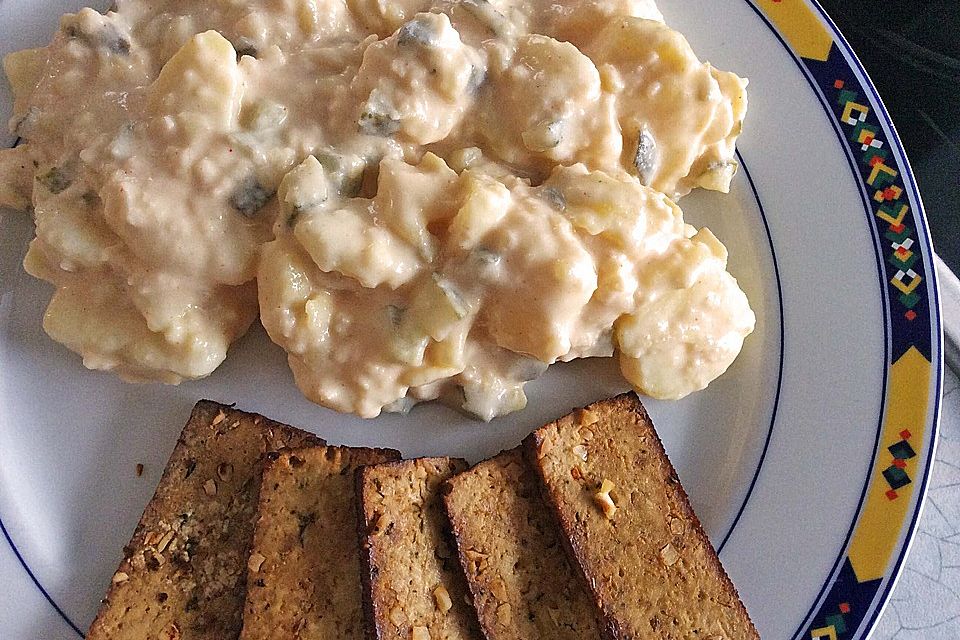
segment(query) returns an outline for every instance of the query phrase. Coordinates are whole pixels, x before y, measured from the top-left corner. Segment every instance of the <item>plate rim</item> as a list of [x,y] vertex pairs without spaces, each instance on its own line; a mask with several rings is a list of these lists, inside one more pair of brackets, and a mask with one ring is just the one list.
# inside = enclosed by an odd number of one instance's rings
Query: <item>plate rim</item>
[[[942,312],[937,271],[931,267],[935,253],[920,192],[900,137],[872,81],[842,33],[817,0],[744,0],[785,48],[812,89],[842,144],[842,152],[850,162],[855,178],[860,178],[854,158],[824,91],[814,82],[805,58],[796,51],[788,36],[769,14],[772,7],[806,7],[822,26],[863,91],[870,111],[876,114],[904,186],[904,192],[914,208],[910,216],[916,227],[927,290],[929,294],[931,352],[936,352],[937,357],[932,359],[927,396],[933,398],[933,407],[926,407],[925,455],[918,490],[914,491],[904,519],[898,523],[899,538],[887,566],[889,573],[882,578],[881,583],[867,610],[869,614],[856,623],[849,638],[865,638],[870,633],[889,601],[889,597],[900,576],[903,563],[916,537],[917,525],[923,509],[940,434],[943,376]],[[868,488],[876,471],[876,461],[883,446],[881,438],[888,412],[891,393],[889,375],[892,363],[885,357],[884,392],[877,438],[862,495],[840,553],[823,586],[793,637],[799,639],[809,630],[809,638],[827,637],[816,634],[826,628],[814,628],[814,621],[822,616],[829,590],[837,583],[839,568],[861,523]],[[82,638],[86,635],[61,608],[42,585],[23,557],[0,517],[0,532],[32,582],[64,622]],[[772,424],[747,493],[720,547],[732,534],[747,504],[764,463],[773,428]],[[891,312],[888,286],[881,286],[884,318],[885,350],[890,355]],[[879,231],[872,222],[870,232],[873,237],[881,282],[886,281]],[[865,202],[869,219],[873,220],[869,202]],[[759,195],[750,179],[750,185],[759,203]],[[781,322],[781,350],[783,346],[783,327]],[[780,295],[781,317],[783,301]]]
[[[870,634],[889,601],[917,532],[917,525],[924,506],[940,433],[943,377],[943,332],[939,281],[933,261],[935,255],[921,195],[904,147],[893,122],[871,78],[840,30],[817,0],[745,0],[790,55],[820,103],[841,144],[843,155],[848,159],[866,208],[881,280],[886,355],[883,399],[876,442],[858,506],[843,545],[820,591],[792,638],[836,638],[850,631],[850,639],[865,638]],[[922,252],[920,256],[928,295],[930,351],[937,356],[925,362],[931,367],[925,380],[923,434],[928,440],[922,448],[924,455],[918,490],[911,492],[910,505],[897,527],[897,538],[891,553],[884,563],[885,573],[877,579],[878,587],[867,602],[864,615],[851,628],[846,626],[844,606],[850,607],[843,597],[837,612],[828,611],[829,596],[850,595],[851,591],[832,591],[847,585],[840,582],[841,573],[850,559],[849,552],[859,531],[863,530],[869,492],[879,480],[877,462],[884,446],[883,436],[889,431],[890,405],[896,390],[890,380],[893,369],[910,352],[908,348],[892,362],[892,333],[894,326],[889,287],[897,285],[887,279],[882,251],[882,230],[875,219],[879,215],[872,210],[866,190],[872,187],[858,171],[850,140],[844,136],[841,118],[829,107],[829,99],[822,86],[817,85],[811,62],[818,61],[799,53],[801,48],[809,52],[810,44],[805,38],[818,24],[830,42],[821,62],[826,62],[835,47],[841,65],[866,94],[862,123],[870,112],[874,113],[893,157],[890,163],[894,178],[900,175],[907,199],[914,208],[903,213],[913,222]],[[788,33],[781,21],[788,15],[799,19]]]

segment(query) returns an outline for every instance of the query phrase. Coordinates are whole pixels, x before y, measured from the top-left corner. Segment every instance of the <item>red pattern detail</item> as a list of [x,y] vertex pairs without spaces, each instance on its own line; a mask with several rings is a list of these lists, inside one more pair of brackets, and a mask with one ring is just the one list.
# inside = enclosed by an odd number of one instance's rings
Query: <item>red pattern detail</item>
[[[838,79],[834,82],[834,88],[838,89],[838,90],[843,88],[845,84],[846,83],[842,80]],[[778,1],[780,0],[776,0],[774,1]]]
[[886,492],[886,496],[890,501],[895,500],[898,496],[897,492],[895,490],[891,489]]
[[904,315],[908,321],[913,321],[917,316],[916,312],[912,310],[908,310]]
[[846,614],[850,612],[851,608],[849,604],[850,603],[844,602],[839,604],[839,609],[841,613]]
[[895,466],[903,470],[906,466],[906,461],[901,459],[894,459],[892,463]]
[[904,228],[904,224],[899,224],[895,225],[891,225],[890,228],[891,231],[898,234],[903,232]]
[[879,155],[874,155],[870,160],[870,167],[874,167],[879,164],[883,164],[883,158]]
[[896,193],[892,188],[888,187],[889,188],[884,189],[883,194],[885,200],[892,200],[896,198]]
[[907,429],[904,429],[899,433],[900,437],[904,440],[908,440],[912,437],[912,433]]

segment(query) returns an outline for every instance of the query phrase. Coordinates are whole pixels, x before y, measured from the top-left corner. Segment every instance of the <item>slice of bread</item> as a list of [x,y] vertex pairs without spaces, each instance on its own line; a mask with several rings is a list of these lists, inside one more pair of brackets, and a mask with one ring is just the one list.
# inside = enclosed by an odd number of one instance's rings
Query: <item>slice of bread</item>
[[445,481],[469,467],[465,460],[442,457],[409,460],[365,467],[357,473],[362,545],[361,554],[367,636],[370,640],[408,640],[421,637],[433,640],[470,640],[482,638],[474,611],[466,599],[468,592],[451,540],[448,520],[443,510],[441,490]]
[[200,401],[195,407],[165,468],[155,494],[142,515],[87,637],[91,640],[223,640],[237,637],[241,627],[248,554],[253,535],[253,522],[260,485],[261,460],[265,453],[284,447],[324,443],[307,432],[209,401]]
[[526,455],[542,480],[545,497],[562,528],[572,556],[590,586],[608,633],[616,639],[665,638],[720,638],[726,640],[748,640],[759,636],[692,509],[643,405],[633,392],[594,404],[539,429],[525,440]]
[[245,640],[262,640],[268,638],[301,638],[315,640],[362,640],[364,633],[362,608],[357,507],[354,473],[358,467],[400,459],[400,454],[392,450],[329,446],[286,450],[274,455],[265,467],[254,536],[248,566],[247,594],[241,638]]
[[520,449],[513,449],[483,462],[450,480],[444,503],[451,521],[460,561],[466,576],[483,632],[488,640],[528,640],[534,638],[549,638],[553,640],[593,640],[601,637],[600,625],[594,605],[576,570],[570,565],[553,518],[540,496],[536,475],[527,467]]

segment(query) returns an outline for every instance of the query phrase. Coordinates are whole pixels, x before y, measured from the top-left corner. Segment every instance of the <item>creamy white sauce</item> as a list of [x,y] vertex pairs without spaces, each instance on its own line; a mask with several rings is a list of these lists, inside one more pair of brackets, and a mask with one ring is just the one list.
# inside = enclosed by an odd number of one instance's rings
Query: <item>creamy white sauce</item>
[[50,46],[9,55],[4,66],[17,97],[11,126],[24,143],[0,154],[0,205],[33,210],[37,231],[24,263],[27,271],[57,287],[43,321],[50,336],[82,355],[88,367],[115,371],[125,379],[173,382],[209,375],[259,314],[271,338],[287,351],[298,386],[316,403],[368,417],[438,397],[486,420],[525,406],[523,386],[557,360],[617,354],[625,377],[642,393],[675,399],[706,386],[732,363],[755,322],[749,303],[726,268],[726,250],[709,231],[690,228],[672,200],[699,186],[725,191],[735,170],[734,145],[746,108],[745,81],[700,62],[682,36],[665,25],[652,1],[371,0],[121,1],[105,16],[88,9],[66,16]]

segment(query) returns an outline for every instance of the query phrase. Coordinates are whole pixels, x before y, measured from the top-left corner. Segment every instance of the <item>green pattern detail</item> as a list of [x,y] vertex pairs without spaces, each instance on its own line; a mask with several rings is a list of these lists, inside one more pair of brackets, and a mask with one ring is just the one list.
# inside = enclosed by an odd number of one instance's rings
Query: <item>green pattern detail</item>
[[858,93],[845,89],[839,91],[837,99],[837,104],[841,106],[845,106],[849,102],[856,102],[858,98]]
[[885,478],[892,489],[896,490],[911,483],[911,480],[906,472],[898,467],[896,466],[892,465],[885,469],[882,473]]
[[888,262],[893,266],[904,271],[911,268],[918,258],[917,253],[912,253],[906,260],[901,260],[896,252],[893,252],[888,259]]
[[905,460],[915,457],[916,453],[910,444],[905,439],[888,446],[888,450],[896,459]]
[[908,294],[903,294],[899,296],[899,299],[906,308],[911,309],[919,302],[920,298],[916,293],[912,292]]
[[834,614],[832,615],[826,616],[825,621],[827,624],[833,626],[838,635],[846,633],[847,628],[842,614]]
[[871,147],[862,155],[862,161],[865,166],[871,166],[872,159],[878,156],[885,161],[890,153],[886,149],[882,148]]
[[859,122],[854,127],[850,138],[852,142],[860,144],[859,139],[861,132],[865,130],[875,137],[879,129],[878,127],[865,122]]
[[896,176],[890,174],[882,171],[879,171],[874,181],[871,186],[878,189],[881,189],[890,185],[895,182]]
[[[899,244],[909,238],[913,230],[905,225],[904,224],[903,229],[900,233],[897,233],[888,227],[885,237],[891,241]],[[880,210],[892,216],[894,215],[893,211],[887,208],[884,204],[880,209]]]

